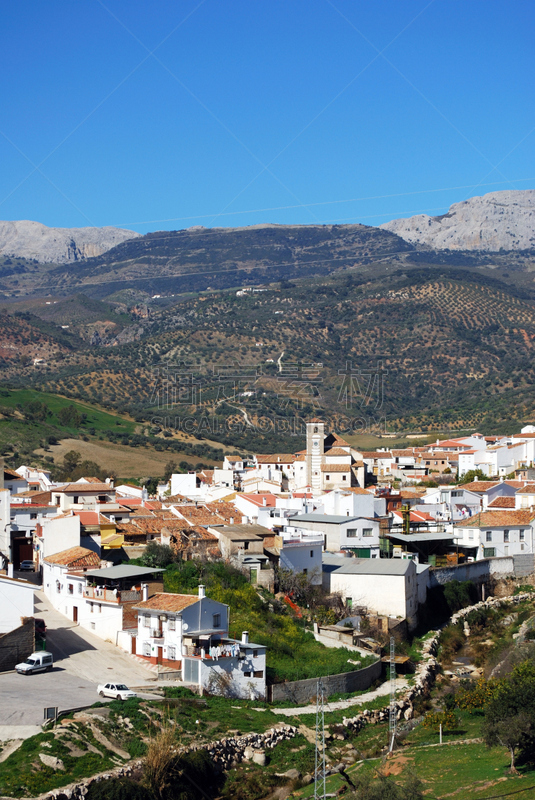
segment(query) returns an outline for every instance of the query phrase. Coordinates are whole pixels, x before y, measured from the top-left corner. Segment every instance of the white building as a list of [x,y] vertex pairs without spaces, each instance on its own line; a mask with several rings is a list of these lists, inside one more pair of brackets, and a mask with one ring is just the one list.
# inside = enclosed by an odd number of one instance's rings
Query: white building
[[324,565],[324,588],[333,593],[339,593],[348,606],[363,606],[380,615],[406,619],[410,628],[417,624],[418,599],[418,588],[417,567],[412,560],[389,559],[359,560],[351,558],[341,559],[326,558]]
[[0,574],[0,634],[4,634],[17,628],[22,624],[22,618],[32,617],[34,613],[34,592],[36,588],[33,584],[23,580],[19,580]]
[[350,517],[337,515],[317,514],[303,514],[290,518],[286,531],[290,533],[303,530],[323,534],[325,539],[324,550],[335,553],[345,549],[354,551],[363,558],[379,558],[380,544],[379,538],[380,530],[380,523],[378,519],[359,516]]
[[206,597],[203,586],[199,586],[199,596],[159,593],[135,606],[138,613],[138,623],[136,653],[156,664],[160,663],[181,669],[183,682],[210,693],[243,698],[264,698],[266,683],[266,647],[248,642],[248,632],[243,633],[241,641],[229,638],[229,610],[227,605]]
[[478,560],[484,558],[512,556],[524,553],[534,553],[533,545],[535,518],[535,510],[531,509],[518,510],[512,510],[488,511],[478,514],[467,521],[460,521],[455,527],[455,532],[457,544],[468,555]]
[[322,585],[322,556],[324,537],[322,533],[309,533],[305,531],[296,531],[292,533],[285,531],[275,537],[273,547],[266,548],[267,552],[278,558],[278,566],[295,574],[305,573],[313,585]]

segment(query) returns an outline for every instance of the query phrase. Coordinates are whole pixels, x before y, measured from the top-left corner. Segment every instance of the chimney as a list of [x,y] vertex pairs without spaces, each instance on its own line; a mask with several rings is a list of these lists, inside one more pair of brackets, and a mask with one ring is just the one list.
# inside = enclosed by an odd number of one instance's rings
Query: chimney
[[232,518],[234,517],[230,518],[229,524],[232,525],[234,525],[234,518]]
[[145,601],[149,599],[149,589],[148,584],[143,584],[141,585],[142,593],[142,600]]
[[263,506],[266,506],[266,498],[264,495],[263,500]]
[[14,566],[12,562],[9,562],[7,566],[7,577],[9,578],[13,578],[14,576]]
[[201,584],[198,588],[198,595],[200,599],[205,598],[205,586]]
[[249,642],[249,633],[248,631],[244,631],[242,632],[242,636],[241,643],[244,644],[248,644]]

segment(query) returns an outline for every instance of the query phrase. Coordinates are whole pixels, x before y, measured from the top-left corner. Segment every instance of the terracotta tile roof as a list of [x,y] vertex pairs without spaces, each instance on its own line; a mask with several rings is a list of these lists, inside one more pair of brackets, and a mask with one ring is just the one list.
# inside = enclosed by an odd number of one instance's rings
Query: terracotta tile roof
[[514,494],[535,494],[535,484],[531,483],[521,487],[521,488],[517,489],[516,493]]
[[527,433],[523,434],[519,433],[520,434],[512,434],[514,435],[510,438],[529,439],[535,438],[535,433]]
[[367,496],[374,495],[372,494],[374,493],[367,489],[360,487],[349,487],[343,490],[345,491],[353,493],[351,494],[360,495],[369,495]]
[[289,464],[293,463],[295,460],[295,454],[271,454],[269,455],[257,455],[255,456],[257,463],[262,464],[269,464],[273,463],[280,464],[282,463]]
[[331,433],[326,436],[324,443],[324,447],[341,446],[350,447],[349,443],[341,437],[335,433]]
[[76,546],[47,557],[43,560],[48,563],[66,566],[70,568],[100,567],[100,557],[92,551],[80,546]]
[[9,480],[14,479],[18,480],[25,481],[26,479],[22,477],[19,473],[6,467],[4,467],[4,478],[8,478]]
[[235,520],[239,513],[232,503],[221,500],[208,502],[204,505],[210,512],[216,514],[228,523],[231,519]]
[[306,460],[306,455],[302,454],[300,454],[296,456],[294,464],[296,462],[305,462]]
[[243,460],[244,459],[240,456],[225,456],[226,459],[228,463],[233,463],[242,462]]
[[515,509],[515,497],[496,497],[488,506],[489,509],[504,509],[506,508]]
[[[81,525],[99,525],[99,514],[95,511],[74,511],[74,514],[79,517]],[[108,522],[110,520],[105,520]]]
[[484,493],[495,486],[499,484],[499,481],[487,481],[480,480],[460,485],[460,488],[473,492],[480,493]]
[[157,593],[147,600],[136,604],[133,608],[141,610],[154,610],[162,612],[172,612],[177,613],[198,602],[199,596],[168,593]]
[[424,488],[415,488],[413,489],[404,489],[400,490],[399,496],[403,499],[407,499],[420,498],[428,491]]
[[53,490],[56,493],[62,493],[66,492],[71,493],[76,492],[80,494],[107,492],[114,492],[115,490],[107,484],[98,482],[100,483],[69,483],[58,487]]
[[507,485],[517,489],[523,488],[526,484],[525,481],[521,480],[506,480],[502,482],[506,484],[508,484]]
[[361,451],[362,458],[367,459],[393,460],[393,453],[389,451],[390,452],[367,451]]
[[[86,483],[93,484],[98,484],[100,485],[102,483],[98,478],[94,477],[87,477],[83,476],[82,481]],[[80,480],[76,483],[81,482]]]
[[338,447],[333,447],[325,450],[325,457],[334,456],[350,456],[350,453],[342,448]]
[[456,523],[456,527],[471,527],[475,528],[494,527],[508,527],[512,525],[529,525],[535,518],[535,511],[527,509],[520,509],[522,510],[490,511],[482,512],[464,521],[460,521]]
[[349,464],[346,465],[342,464],[330,464],[332,465],[323,464],[320,468],[321,472],[332,473],[341,473],[350,472],[351,468]]
[[248,494],[244,493],[240,495],[240,496],[259,507],[275,507],[277,498],[276,496],[270,493],[250,493]]
[[412,449],[405,449],[397,450],[393,449],[391,454],[395,457],[412,457],[415,455]]
[[215,525],[220,524],[225,521],[223,517],[210,511],[203,505],[201,506],[181,506],[177,507],[177,510],[184,519],[188,521],[192,525]]

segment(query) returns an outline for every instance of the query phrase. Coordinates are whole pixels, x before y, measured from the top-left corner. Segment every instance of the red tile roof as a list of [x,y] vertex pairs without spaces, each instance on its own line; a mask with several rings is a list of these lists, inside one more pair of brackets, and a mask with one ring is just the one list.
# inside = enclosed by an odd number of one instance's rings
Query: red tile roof
[[474,516],[467,520],[457,522],[456,527],[471,527],[475,528],[494,527],[508,527],[512,525],[529,525],[535,518],[535,511],[526,509],[521,510],[491,511],[482,512]]
[[78,569],[89,567],[100,567],[100,557],[92,551],[80,546],[76,546],[46,557],[44,561],[48,563],[60,565]]
[[171,612],[177,613],[198,602],[199,596],[168,593],[157,593],[145,601],[139,603],[134,606],[135,609],[144,610],[154,610],[162,612]]
[[515,497],[496,497],[488,506],[489,509],[503,509],[507,508],[511,509],[515,509]]

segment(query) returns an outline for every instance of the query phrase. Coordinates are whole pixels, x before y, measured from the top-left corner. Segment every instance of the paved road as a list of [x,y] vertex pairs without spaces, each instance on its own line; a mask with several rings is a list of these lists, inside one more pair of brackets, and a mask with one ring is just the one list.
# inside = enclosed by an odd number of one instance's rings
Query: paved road
[[[0,673],[0,741],[13,738],[24,738],[21,725],[31,732],[31,727],[42,724],[45,706],[57,706],[60,711],[75,707],[90,705],[99,700],[96,690],[98,684],[115,681],[125,683],[132,688],[155,688],[156,675],[129,655],[113,645],[100,639],[71,621],[52,608],[44,594],[36,592],[35,616],[45,620],[47,627],[46,649],[54,654],[54,667],[52,671],[30,675],[20,675],[16,673]],[[16,726],[11,733],[5,726]],[[154,696],[141,692],[141,696]]]
[[156,675],[135,659],[110,642],[106,642],[67,618],[54,609],[42,592],[36,592],[35,616],[45,620],[47,627],[46,647],[54,656],[55,665],[69,674],[95,684],[112,681],[123,682],[130,686],[155,686]]

